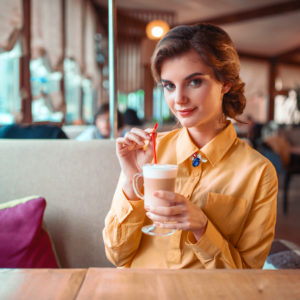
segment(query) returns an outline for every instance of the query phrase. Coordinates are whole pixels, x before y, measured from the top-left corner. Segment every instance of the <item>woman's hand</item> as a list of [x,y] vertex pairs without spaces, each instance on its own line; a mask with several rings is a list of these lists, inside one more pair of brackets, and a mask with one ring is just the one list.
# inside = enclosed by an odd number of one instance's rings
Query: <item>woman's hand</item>
[[196,205],[189,201],[185,199],[185,197],[177,193],[172,192],[168,191],[155,191],[154,196],[161,199],[165,201],[166,206],[154,207],[146,207],[147,211],[146,215],[156,224],[161,227],[165,228],[181,230],[192,231],[197,241],[199,240],[201,236],[205,233],[207,225],[208,220],[202,209]]
[[[153,158],[153,152],[151,139],[152,129],[147,129],[145,130],[137,128],[133,128],[128,132],[126,133],[125,137],[117,138],[116,143],[116,151],[120,164],[123,173],[124,173],[126,180],[123,185],[123,189],[126,194],[128,198],[133,199],[137,198],[133,190],[132,185],[132,179],[134,174],[138,173],[142,171],[142,166],[147,163],[150,163]],[[150,143],[146,146],[147,141]]]

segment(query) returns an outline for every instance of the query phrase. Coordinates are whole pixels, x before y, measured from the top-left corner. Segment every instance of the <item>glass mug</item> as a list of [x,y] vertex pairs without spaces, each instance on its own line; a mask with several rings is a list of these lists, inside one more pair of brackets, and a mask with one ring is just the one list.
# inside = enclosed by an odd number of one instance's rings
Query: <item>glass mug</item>
[[[175,184],[177,175],[178,167],[177,165],[163,164],[145,164],[142,169],[142,173],[138,173],[134,175],[133,180],[133,189],[137,196],[144,200],[144,206],[166,206],[166,201],[153,196],[154,192],[158,190],[172,191],[174,192],[175,188]],[[150,235],[158,235],[167,236],[173,234],[176,230],[163,228],[159,227],[154,224],[150,224],[143,227],[142,229],[143,233]],[[139,191],[138,184],[139,179],[143,177],[144,179],[144,195]]]

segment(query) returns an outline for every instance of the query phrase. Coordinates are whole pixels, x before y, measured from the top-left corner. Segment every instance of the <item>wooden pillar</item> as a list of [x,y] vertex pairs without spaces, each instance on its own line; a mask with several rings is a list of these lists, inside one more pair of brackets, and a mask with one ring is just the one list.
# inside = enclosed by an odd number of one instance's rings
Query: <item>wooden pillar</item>
[[99,68],[100,75],[99,80],[99,89],[98,93],[99,93],[98,97],[96,101],[95,112],[96,110],[104,101],[103,80],[104,82],[103,77],[103,65],[100,65]]
[[30,78],[30,71],[31,49],[31,0],[23,0],[23,23],[22,34],[24,41],[24,55],[20,59],[20,86],[22,101],[21,107],[22,115],[22,123],[32,123],[32,111],[31,107],[32,101],[31,87]]
[[145,65],[144,66],[144,90],[145,94],[144,103],[144,112],[145,118],[147,121],[151,121],[153,118],[153,95],[154,81],[152,77],[151,70],[151,68],[149,64]]
[[275,101],[276,92],[275,87],[275,83],[277,76],[278,71],[277,64],[277,59],[275,58],[271,58],[269,64],[269,96],[268,115],[268,121],[270,121],[274,119]]

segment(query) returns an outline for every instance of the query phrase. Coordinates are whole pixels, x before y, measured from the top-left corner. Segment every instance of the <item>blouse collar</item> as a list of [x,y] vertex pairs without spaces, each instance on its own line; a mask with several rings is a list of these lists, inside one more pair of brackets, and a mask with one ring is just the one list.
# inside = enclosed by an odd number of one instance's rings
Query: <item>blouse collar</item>
[[195,152],[200,152],[201,156],[207,159],[214,167],[217,163],[221,160],[237,138],[237,135],[234,127],[231,121],[228,121],[228,124],[223,131],[216,136],[209,142],[200,149],[194,144],[189,134],[188,129],[184,127],[180,131],[176,146],[177,159],[177,163],[179,164],[190,158]]

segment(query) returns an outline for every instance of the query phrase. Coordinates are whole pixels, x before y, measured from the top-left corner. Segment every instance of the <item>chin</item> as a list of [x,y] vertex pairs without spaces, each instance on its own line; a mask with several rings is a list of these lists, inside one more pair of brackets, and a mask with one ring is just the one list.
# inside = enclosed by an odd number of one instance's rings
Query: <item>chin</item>
[[191,128],[191,127],[195,127],[197,124],[198,123],[193,120],[191,120],[180,118],[178,118],[178,120],[180,123],[182,127]]

